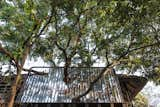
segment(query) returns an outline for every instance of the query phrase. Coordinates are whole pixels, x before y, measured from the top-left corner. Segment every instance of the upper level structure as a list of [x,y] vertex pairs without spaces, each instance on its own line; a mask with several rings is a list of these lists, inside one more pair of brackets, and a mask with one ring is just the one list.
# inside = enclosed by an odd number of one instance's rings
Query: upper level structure
[[94,81],[104,68],[96,67],[72,67],[68,68],[69,77],[71,81],[67,84],[63,81],[64,75],[63,76],[64,68],[62,67],[57,67],[53,68],[49,67],[36,67],[36,69],[44,70],[44,69],[48,71],[48,74],[43,76],[41,75],[30,74],[27,76],[22,76],[26,78],[24,78],[24,82],[20,90],[18,91],[16,99],[16,103],[72,103],[73,99],[85,93],[90,88],[91,88],[89,92],[85,95],[81,97],[79,102],[77,103],[116,103],[127,104],[131,102],[131,101],[134,97],[143,87],[146,83],[147,81],[145,78],[141,77],[134,76],[116,75],[114,71],[115,70],[106,71],[98,81],[94,83],[93,87],[90,87],[90,84]]

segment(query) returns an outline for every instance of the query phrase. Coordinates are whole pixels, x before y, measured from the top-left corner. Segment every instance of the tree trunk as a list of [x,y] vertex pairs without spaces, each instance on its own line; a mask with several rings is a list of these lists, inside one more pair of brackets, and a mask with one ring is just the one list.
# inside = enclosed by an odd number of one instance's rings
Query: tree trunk
[[26,45],[25,50],[23,54],[23,56],[21,60],[21,61],[20,65],[21,64],[20,66],[18,62],[16,66],[17,66],[17,75],[14,82],[11,87],[11,94],[10,99],[8,105],[8,107],[13,107],[14,106],[14,102],[17,92],[17,87],[20,83],[19,84],[21,77],[21,72],[23,69],[24,64],[29,53],[30,49],[30,48],[31,47],[27,46]]
[[71,64],[71,58],[66,58],[66,63],[64,67],[64,77],[63,81],[67,84],[70,82],[70,78],[68,76],[68,68]]
[[19,69],[19,72],[17,76],[16,77],[15,81],[12,86],[11,89],[11,95],[9,100],[8,107],[13,107],[14,106],[14,102],[17,91],[17,86],[19,83],[21,75],[20,74],[21,69]]

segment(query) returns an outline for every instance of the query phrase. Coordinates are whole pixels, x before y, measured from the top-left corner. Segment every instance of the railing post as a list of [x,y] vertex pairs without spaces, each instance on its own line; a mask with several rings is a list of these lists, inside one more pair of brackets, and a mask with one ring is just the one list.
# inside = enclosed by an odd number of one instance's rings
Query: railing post
[[114,107],[114,103],[112,103],[111,102],[110,107]]
[[123,103],[123,107],[128,107],[128,104],[127,103]]
[[100,105],[99,103],[97,107],[101,107],[101,103]]

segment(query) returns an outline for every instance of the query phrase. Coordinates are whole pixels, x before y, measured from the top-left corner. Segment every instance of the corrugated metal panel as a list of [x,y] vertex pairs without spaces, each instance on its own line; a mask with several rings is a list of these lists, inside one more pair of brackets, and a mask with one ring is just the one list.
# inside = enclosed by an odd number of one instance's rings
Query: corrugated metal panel
[[[17,102],[30,103],[70,103],[74,97],[75,97],[83,93],[87,90],[89,85],[91,81],[93,81],[103,68],[68,68],[69,75],[69,79],[70,77],[72,82],[66,85],[63,81],[63,68],[59,67],[60,68],[49,69],[49,73],[47,76],[33,75],[29,76],[26,81],[17,98]],[[95,103],[93,102],[104,103],[116,102],[123,103],[123,99],[120,85],[117,78],[113,72],[114,71],[110,71],[110,72],[102,77],[94,86],[92,90],[85,96],[81,98],[81,102],[90,102]]]

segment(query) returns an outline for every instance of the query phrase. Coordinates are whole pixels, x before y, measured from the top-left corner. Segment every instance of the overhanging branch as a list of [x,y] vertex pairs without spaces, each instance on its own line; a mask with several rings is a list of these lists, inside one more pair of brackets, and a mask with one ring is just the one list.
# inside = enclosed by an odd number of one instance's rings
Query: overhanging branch
[[2,48],[2,44],[0,44],[0,53],[4,54],[12,60],[13,60],[17,67],[19,65],[18,62],[11,53],[12,52],[10,52],[3,47]]
[[76,102],[80,101],[80,98],[88,94],[92,89],[95,83],[102,77],[104,73],[106,73],[110,70],[115,66],[119,64],[119,61],[113,61],[113,63],[107,65],[100,73],[91,83],[90,81],[89,88],[87,89],[88,90],[83,93],[77,96],[72,99],[72,102]]
[[134,48],[128,51],[128,53],[130,53],[137,50],[146,48],[154,46],[159,46],[160,45],[159,42],[158,42],[151,44],[142,46],[137,48]]
[[90,92],[90,89],[91,91],[94,85],[102,76],[102,75],[115,66],[119,64],[120,64],[120,60],[129,53],[134,51],[137,50],[144,48],[151,47],[151,46],[155,46],[159,45],[159,43],[155,43],[153,44],[147,45],[136,48],[130,50],[130,48],[128,48],[126,52],[123,53],[125,54],[120,55],[122,56],[110,64],[107,65],[101,72],[90,84],[88,89],[86,89],[88,90],[78,96],[75,97],[71,100],[74,102],[76,102],[80,100],[80,98],[86,95]]
[[40,36],[47,27],[51,22],[54,12],[53,13],[54,10],[52,8],[51,15],[47,17],[50,17],[48,19],[42,28],[39,32],[35,37],[36,38]]
[[38,71],[30,69],[27,69],[23,68],[23,71],[28,72],[35,73],[33,74],[40,75],[47,75],[48,73]]

